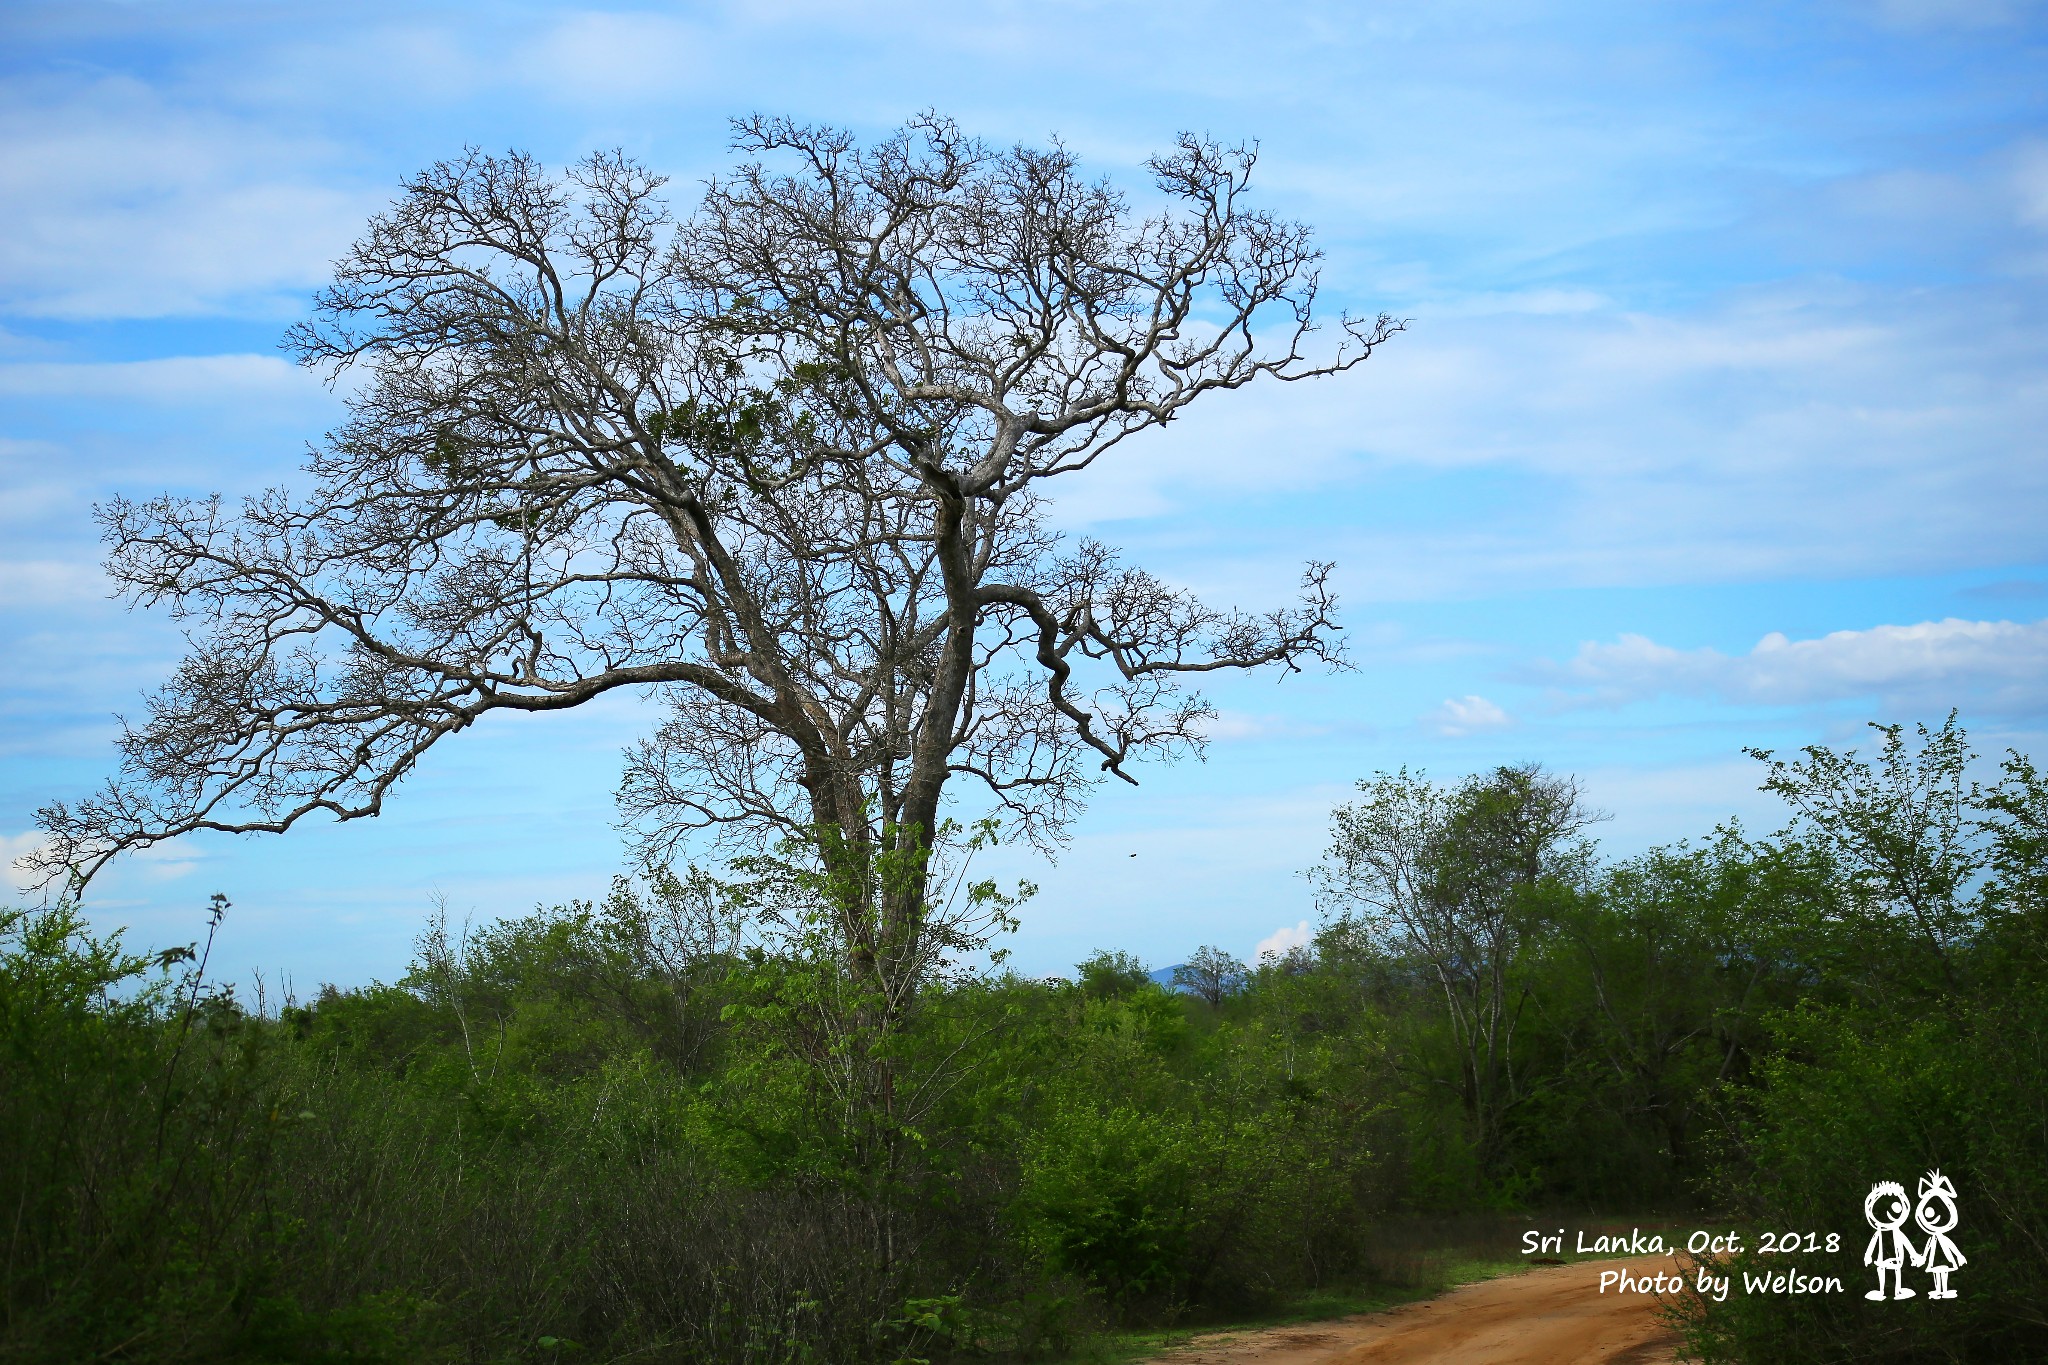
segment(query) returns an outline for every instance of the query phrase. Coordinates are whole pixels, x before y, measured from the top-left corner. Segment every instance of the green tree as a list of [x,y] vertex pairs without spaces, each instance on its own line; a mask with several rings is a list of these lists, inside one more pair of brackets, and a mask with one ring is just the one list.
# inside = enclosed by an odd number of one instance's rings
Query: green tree
[[1598,816],[1584,805],[1576,780],[1551,775],[1534,764],[1500,768],[1446,788],[1404,769],[1359,782],[1362,799],[1333,811],[1329,849],[1310,875],[1326,914],[1357,923],[1365,941],[1403,966],[1430,1003],[1442,1032],[1413,1048],[1407,1062],[1423,1084],[1454,1096],[1482,1173],[1496,1173],[1507,1116],[1530,1095],[1525,1078],[1517,1074],[1516,1035],[1528,1008],[1531,987],[1522,970],[1543,923],[1545,895],[1584,878],[1592,850],[1578,835]]
[[1804,842],[1834,861],[1843,895],[1842,912],[1854,917],[1865,940],[1883,947],[1874,960],[1891,980],[1927,972],[1954,987],[1957,951],[1979,921],[1971,892],[1986,863],[1979,817],[1984,795],[1967,774],[1974,755],[1953,711],[1938,729],[1916,725],[1917,745],[1902,725],[1872,725],[1882,738],[1874,764],[1856,753],[1809,745],[1798,759],[1778,759],[1769,750],[1748,750],[1769,769],[1762,788],[1783,798],[1794,814],[1786,836]]
[[[1953,714],[1939,727],[1885,725],[1875,761],[1815,745],[1794,762],[1771,761],[1768,786],[1793,804],[1796,836],[1819,853],[1837,886],[1828,914],[1806,928],[1818,981],[1790,1006],[1765,1017],[1771,1043],[1734,1112],[1724,1176],[1764,1226],[1857,1228],[1863,1196],[1875,1178],[1901,1179],[1938,1168],[1967,1193],[1957,1238],[1974,1277],[1953,1304],[1867,1305],[1859,1295],[1798,1300],[1759,1294],[1703,1307],[1695,1342],[1715,1360],[1855,1361],[1876,1358],[1986,1362],[2039,1358],[2048,1348],[2048,1327],[2039,1311],[2048,1277],[2048,958],[2038,916],[2045,792],[2030,760],[2010,753],[2000,782],[1988,790],[1968,779],[1971,749]],[[1857,1280],[1859,1236],[1825,1268]]]
[[1222,949],[1214,946],[1203,946],[1196,949],[1187,962],[1174,967],[1172,977],[1174,986],[1191,994],[1212,1008],[1220,1008],[1224,1001],[1244,988],[1247,978],[1246,965]]

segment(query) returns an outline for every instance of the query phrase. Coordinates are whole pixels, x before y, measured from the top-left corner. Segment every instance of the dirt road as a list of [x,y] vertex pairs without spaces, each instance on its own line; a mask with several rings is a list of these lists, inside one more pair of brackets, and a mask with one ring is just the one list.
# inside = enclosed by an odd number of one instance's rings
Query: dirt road
[[1679,1263],[1663,1255],[1548,1267],[1462,1287],[1435,1298],[1387,1311],[1328,1322],[1202,1337],[1156,1360],[1151,1365],[1658,1365],[1675,1360],[1678,1340],[1657,1315],[1661,1303],[1655,1294],[1599,1292],[1601,1271],[1623,1270],[1644,1278],[1674,1271]]

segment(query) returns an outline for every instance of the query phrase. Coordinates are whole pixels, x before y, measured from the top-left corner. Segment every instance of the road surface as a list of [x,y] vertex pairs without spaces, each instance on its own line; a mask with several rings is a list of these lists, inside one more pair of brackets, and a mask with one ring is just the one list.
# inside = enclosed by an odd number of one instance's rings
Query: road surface
[[1599,1292],[1601,1271],[1625,1270],[1640,1278],[1677,1272],[1681,1261],[1658,1255],[1588,1261],[1544,1268],[1468,1285],[1428,1300],[1386,1311],[1321,1323],[1203,1336],[1155,1360],[1151,1365],[1662,1365],[1675,1360],[1679,1339],[1660,1316],[1661,1301],[1655,1294]]

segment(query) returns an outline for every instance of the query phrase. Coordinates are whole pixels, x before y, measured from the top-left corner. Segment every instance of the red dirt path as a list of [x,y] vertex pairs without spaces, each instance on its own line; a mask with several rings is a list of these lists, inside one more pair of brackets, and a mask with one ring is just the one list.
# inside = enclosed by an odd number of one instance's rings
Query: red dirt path
[[1210,1334],[1153,1360],[1149,1365],[1662,1365],[1675,1360],[1679,1339],[1660,1317],[1661,1300],[1652,1294],[1599,1292],[1601,1271],[1624,1269],[1634,1276],[1679,1273],[1684,1262],[1659,1255],[1590,1261],[1535,1270],[1461,1287],[1432,1299],[1381,1312],[1324,1322],[1245,1332]]

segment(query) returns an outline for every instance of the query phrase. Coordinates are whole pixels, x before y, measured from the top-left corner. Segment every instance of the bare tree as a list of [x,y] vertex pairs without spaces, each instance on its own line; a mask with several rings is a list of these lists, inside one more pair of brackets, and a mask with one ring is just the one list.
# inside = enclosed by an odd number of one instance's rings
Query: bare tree
[[121,739],[121,774],[94,798],[44,809],[46,875],[88,879],[114,855],[197,830],[280,833],[310,815],[366,818],[433,745],[494,711],[557,712],[624,688],[659,692],[668,717],[630,756],[620,801],[647,854],[658,860],[696,834],[755,849],[791,835],[814,840],[833,876],[848,953],[866,967],[915,958],[947,782],[965,776],[1030,840],[1055,842],[1094,782],[1143,758],[1199,751],[1207,705],[1184,685],[1194,673],[1336,659],[1328,565],[1309,565],[1299,606],[1258,615],[1213,609],[1089,541],[1067,542],[1046,526],[1038,489],[1217,390],[1343,372],[1400,329],[1395,320],[1343,318],[1336,345],[1313,343],[1317,256],[1306,229],[1247,207],[1253,153],[1188,136],[1149,164],[1165,207],[1142,218],[1062,148],[993,150],[930,114],[866,148],[845,132],[756,117],[734,124],[741,163],[681,219],[663,207],[660,179],[617,153],[592,156],[555,178],[526,156],[471,153],[418,174],[354,247],[287,344],[304,365],[354,377],[349,420],[310,456],[311,495],[116,501],[100,509],[111,573],[131,600],[195,622],[191,654]]
[[1357,783],[1362,799],[1333,810],[1330,847],[1310,876],[1325,910],[1355,921],[1375,946],[1419,970],[1441,1006],[1451,1042],[1454,1074],[1432,1078],[1457,1094],[1482,1163],[1490,1160],[1499,1138],[1501,1121],[1521,1098],[1514,1071],[1514,1034],[1527,998],[1516,972],[1534,924],[1531,892],[1547,879],[1574,881],[1590,866],[1591,847],[1578,836],[1588,824],[1605,817],[1585,806],[1577,779],[1550,775],[1533,763],[1473,776],[1454,787],[1442,787],[1404,769]]

